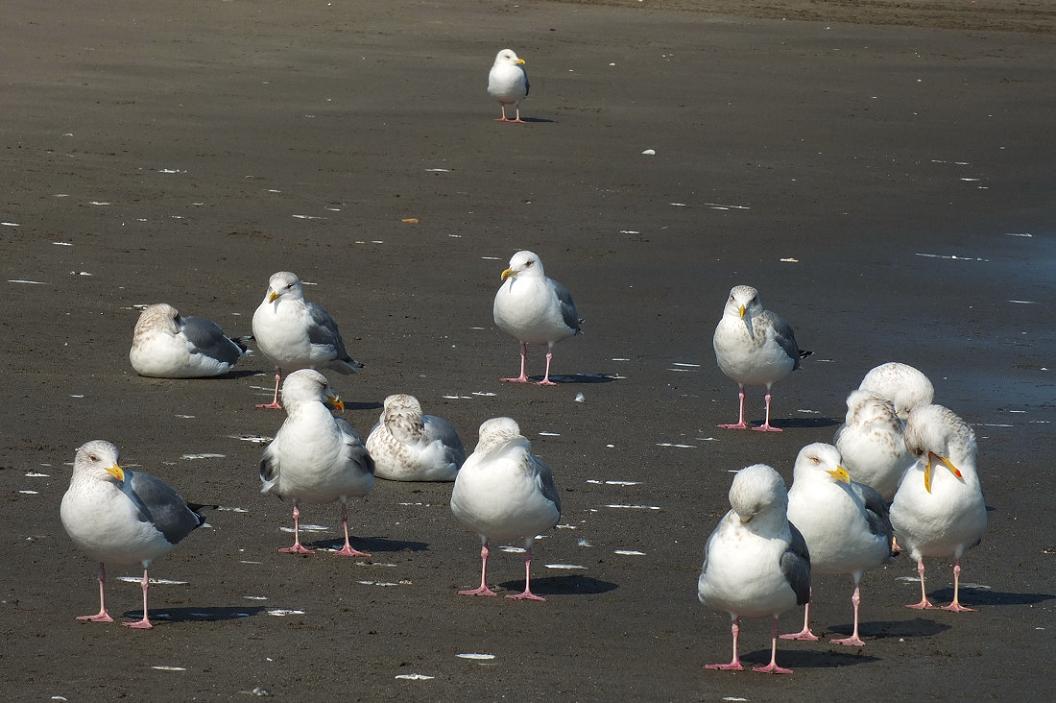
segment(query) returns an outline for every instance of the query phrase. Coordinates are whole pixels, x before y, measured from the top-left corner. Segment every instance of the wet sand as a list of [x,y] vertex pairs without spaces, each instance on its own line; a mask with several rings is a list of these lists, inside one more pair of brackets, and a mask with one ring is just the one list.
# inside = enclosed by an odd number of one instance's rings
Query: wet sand
[[[1054,567],[1049,466],[1056,447],[1051,314],[1056,266],[1051,185],[1054,41],[1047,35],[763,19],[655,9],[542,3],[216,3],[172,8],[76,2],[57,8],[19,0],[4,4],[5,50],[0,72],[3,172],[0,346],[5,406],[0,454],[3,687],[8,700],[241,700],[258,688],[281,700],[808,700],[850,697],[928,700],[1034,699],[1049,685]],[[767,461],[787,477],[799,446],[832,438],[847,393],[870,367],[892,359],[917,365],[935,381],[937,398],[974,424],[991,523],[986,539],[963,562],[970,615],[904,610],[918,592],[906,557],[864,578],[862,652],[816,643],[783,644],[778,661],[797,670],[791,679],[703,671],[702,664],[728,657],[728,618],[698,605],[694,588],[706,537],[725,509],[731,470]],[[136,377],[126,361],[137,305],[165,301],[245,335],[270,273],[293,269],[340,322],[352,354],[368,367],[354,378],[332,376],[359,431],[368,432],[387,393],[408,392],[455,423],[470,447],[483,419],[512,415],[556,473],[567,525],[537,543],[536,574],[545,605],[455,596],[479,577],[478,541],[449,514],[449,485],[383,483],[353,510],[354,545],[374,553],[371,562],[282,556],[289,506],[258,494],[260,445],[237,437],[275,435],[283,414],[255,410],[272,378],[259,355],[228,379],[167,382]],[[151,571],[154,577],[188,583],[152,587],[152,633],[73,621],[96,607],[95,566],[73,548],[57,517],[75,447],[93,437],[116,441],[125,461],[170,481],[188,499],[247,511],[220,511]],[[773,392],[779,436],[718,431],[736,412],[736,387],[715,368],[710,339],[730,285],[752,283],[815,355]],[[530,247],[577,298],[586,334],[558,345],[554,369],[568,381],[555,388],[507,387],[496,380],[517,370],[516,344],[493,328],[490,302],[507,258]],[[500,126],[482,88],[494,52],[509,44],[529,61],[528,127]],[[828,635],[850,631],[849,578],[815,580],[815,625]],[[751,622],[741,632],[744,657],[755,664],[768,657],[767,623]],[[310,537],[327,543],[338,532],[337,506],[306,507],[304,520],[331,528]],[[138,611],[139,587],[118,582],[108,592],[114,616]],[[519,589],[522,565],[514,554],[495,559],[492,582]],[[931,593],[949,599],[949,564],[929,563]],[[749,394],[752,419],[761,420],[761,395]],[[1001,27],[1005,13],[995,8],[985,26]],[[458,653],[492,653],[493,660],[463,660]]]

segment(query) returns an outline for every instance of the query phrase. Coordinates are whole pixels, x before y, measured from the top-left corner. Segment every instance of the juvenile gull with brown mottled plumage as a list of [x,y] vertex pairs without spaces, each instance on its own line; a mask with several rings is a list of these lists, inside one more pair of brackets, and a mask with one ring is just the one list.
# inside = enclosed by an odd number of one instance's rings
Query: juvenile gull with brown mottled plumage
[[375,463],[375,475],[380,478],[402,481],[453,481],[465,459],[465,450],[454,426],[444,418],[423,414],[420,403],[415,397],[405,394],[393,394],[385,399],[383,413],[367,439],[366,447]]

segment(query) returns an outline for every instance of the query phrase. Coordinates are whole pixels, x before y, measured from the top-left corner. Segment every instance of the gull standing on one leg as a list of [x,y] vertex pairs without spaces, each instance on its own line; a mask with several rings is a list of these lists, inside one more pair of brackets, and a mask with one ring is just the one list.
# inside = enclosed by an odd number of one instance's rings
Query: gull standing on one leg
[[[966,550],[980,543],[987,526],[986,508],[976,467],[977,446],[974,431],[951,410],[939,405],[928,405],[914,409],[909,415],[905,431],[905,446],[918,461],[904,475],[891,507],[890,517],[896,534],[916,563],[921,586],[921,601],[906,607],[921,609],[934,607],[926,597],[924,557],[953,557],[954,596],[952,602],[942,609],[958,612],[973,610],[959,603],[960,559]],[[936,462],[946,469],[933,472]]]
[[732,288],[721,319],[716,328],[713,339],[714,350],[720,370],[739,385],[739,418],[737,423],[718,425],[725,429],[748,429],[744,415],[745,385],[766,385],[765,401],[766,411],[764,423],[751,429],[759,431],[781,432],[780,428],[770,426],[771,386],[800,367],[800,360],[813,352],[799,350],[791,326],[777,314],[763,308],[756,289],[746,285],[739,285]]
[[709,669],[743,671],[738,652],[740,618],[770,617],[772,656],[768,666],[753,667],[754,671],[776,674],[792,674],[791,670],[776,665],[778,615],[796,606],[808,603],[810,598],[811,564],[807,546],[802,536],[786,517],[788,496],[781,476],[769,466],[757,464],[738,471],[729,490],[730,511],[724,516],[707,541],[704,563],[698,581],[698,597],[701,603],[729,613],[732,621],[731,627],[733,655],[729,663],[705,665]]
[[254,313],[252,327],[258,348],[275,363],[275,386],[272,403],[258,404],[258,408],[279,409],[279,388],[282,367],[290,370],[324,367],[346,374],[354,373],[365,365],[349,357],[336,323],[326,310],[314,303],[305,300],[302,282],[293,272],[277,272],[271,276],[265,297]]
[[553,347],[556,342],[581,333],[581,323],[569,289],[545,275],[542,262],[537,255],[529,251],[519,251],[511,258],[508,268],[501,272],[502,284],[494,297],[493,316],[495,324],[520,342],[521,359],[520,376],[513,378],[501,378],[504,382],[528,383],[526,372],[527,344],[547,344],[545,375],[538,385],[555,385],[549,378]]
[[[501,116],[495,121],[524,124],[519,115],[519,102],[529,95],[530,86],[524,66],[526,62],[510,49],[505,49],[498,52],[489,74],[487,92],[500,103]],[[509,120],[505,111],[507,104],[515,107],[515,119]]]

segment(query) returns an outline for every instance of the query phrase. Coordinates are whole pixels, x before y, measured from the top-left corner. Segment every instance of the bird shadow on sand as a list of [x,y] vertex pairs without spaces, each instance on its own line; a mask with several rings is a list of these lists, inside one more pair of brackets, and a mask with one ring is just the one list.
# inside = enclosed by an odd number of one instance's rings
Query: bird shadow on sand
[[[538,595],[544,596],[553,595],[585,595],[605,593],[619,588],[616,584],[582,575],[566,575],[564,576],[557,576],[533,578],[531,582],[532,591]],[[520,592],[523,588],[524,584],[523,580],[512,580],[498,584],[502,588],[512,592]]]
[[[779,665],[787,668],[796,669],[834,668],[875,662],[880,660],[876,657],[862,654],[840,652],[782,648],[778,650],[777,659]],[[765,665],[769,663],[771,655],[770,648],[753,651],[741,656],[742,662],[746,665]]]
[[[867,641],[873,639],[931,637],[951,629],[951,625],[933,620],[918,617],[910,620],[898,621],[872,621],[862,622],[860,626],[860,633],[862,638]],[[828,629],[839,635],[849,635],[852,631],[852,623],[832,626]]]
[[[241,619],[261,614],[265,611],[265,607],[255,606],[247,607],[202,607],[168,608],[156,611],[151,610],[150,617],[153,622],[158,623],[193,622],[211,622]],[[123,617],[137,620],[142,617],[142,611],[130,611],[123,614]]]
[[781,420],[776,420],[772,422],[773,425],[782,429],[824,428],[836,426],[842,424],[842,420],[826,417],[812,417],[808,418],[788,418]]
[[[417,552],[428,550],[428,543],[413,541],[390,540],[379,537],[353,537],[353,548],[371,553],[378,552],[384,553],[408,551]],[[344,545],[344,539],[330,539],[311,542],[309,548],[340,550]]]
[[555,124],[556,120],[546,118],[538,117],[522,117],[522,120],[527,123],[536,124]]
[[[584,384],[607,383],[617,380],[614,375],[605,373],[577,373],[575,374],[551,374],[550,380],[558,384]],[[529,378],[533,382],[537,382],[542,380],[543,376],[534,376]]]
[[[960,588],[960,601],[962,605],[972,608],[980,606],[1032,605],[1055,599],[1056,595],[1045,593],[1014,593],[972,588],[962,584]],[[929,593],[933,602],[937,601],[943,605],[951,601],[953,597],[953,588],[945,588]]]

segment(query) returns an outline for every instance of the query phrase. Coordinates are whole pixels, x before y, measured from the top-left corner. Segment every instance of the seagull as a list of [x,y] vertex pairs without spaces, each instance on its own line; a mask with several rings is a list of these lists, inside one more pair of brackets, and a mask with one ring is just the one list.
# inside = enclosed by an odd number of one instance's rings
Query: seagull
[[935,389],[927,376],[914,367],[898,362],[889,362],[871,369],[862,380],[859,389],[871,392],[891,402],[903,423],[915,407],[932,404]]
[[480,588],[459,591],[459,595],[480,596],[496,596],[487,585],[487,567],[490,543],[494,542],[521,541],[525,550],[525,588],[521,594],[506,596],[511,599],[541,601],[545,599],[532,593],[530,588],[531,546],[536,537],[541,531],[554,527],[560,519],[560,497],[550,468],[531,452],[531,444],[520,432],[518,424],[506,416],[487,420],[480,426],[478,444],[457,475],[451,496],[451,509],[456,518],[480,535],[482,566]]
[[253,337],[228,338],[217,324],[205,318],[181,315],[175,307],[162,303],[147,306],[142,312],[135,326],[129,357],[132,367],[140,376],[168,378],[191,378],[220,376],[230,371],[247,352],[245,342]]
[[569,289],[545,275],[543,264],[537,255],[529,251],[518,251],[510,260],[509,267],[502,272],[500,277],[503,282],[496,294],[493,305],[493,320],[499,328],[519,341],[521,348],[521,361],[520,376],[513,378],[502,378],[502,382],[527,383],[526,368],[527,344],[547,344],[545,378],[538,385],[556,385],[549,378],[553,347],[556,342],[581,333],[581,323]]
[[122,624],[135,629],[149,629],[153,627],[148,617],[148,571],[151,563],[171,550],[191,532],[206,522],[199,510],[218,506],[187,503],[169,486],[154,476],[120,467],[118,447],[107,441],[94,439],[77,448],[70,484],[61,502],[60,515],[63,526],[75,545],[99,563],[98,577],[100,604],[99,613],[76,618],[88,622],[113,622],[105,603],[106,564],[142,564],[144,571],[142,580],[143,616],[141,620]]
[[713,339],[713,345],[720,370],[739,385],[739,419],[737,423],[718,425],[724,429],[748,429],[744,416],[744,385],[766,385],[766,415],[764,423],[751,429],[761,431],[781,432],[780,428],[770,426],[771,386],[800,367],[800,360],[809,356],[812,352],[799,350],[791,326],[776,314],[763,308],[755,288],[745,285],[739,285],[732,288],[721,319],[716,328]]
[[835,432],[834,443],[843,458],[843,464],[853,480],[871,487],[888,503],[892,500],[904,473],[915,461],[906,449],[903,434],[903,426],[892,403],[870,391],[856,390],[848,395],[845,423]]
[[[788,495],[787,517],[801,532],[809,549],[811,568],[816,573],[850,574],[854,582],[854,591],[851,599],[854,612],[853,634],[846,638],[832,640],[833,645],[864,646],[859,634],[860,581],[865,571],[878,567],[890,559],[892,530],[884,502],[879,493],[864,484],[853,482],[847,470],[841,464],[842,457],[836,447],[821,443],[806,445],[799,453],[794,466],[794,481]],[[783,639],[814,641],[818,639],[809,628],[810,603],[805,606],[803,631],[782,636]]]
[[411,395],[395,394],[385,398],[383,411],[366,442],[366,447],[375,464],[375,475],[380,478],[404,481],[453,481],[465,459],[465,450],[454,426],[443,418],[423,414],[419,401]]
[[[530,87],[526,71],[523,67],[526,62],[510,49],[503,49],[497,53],[495,60],[489,73],[487,93],[500,102],[501,116],[495,121],[524,124],[519,115],[519,102],[528,96]],[[507,116],[505,110],[506,106],[510,104],[514,105],[516,118],[511,121]]]
[[349,539],[347,498],[366,496],[374,482],[374,464],[360,437],[346,420],[333,417],[330,407],[340,412],[344,410],[343,402],[330,388],[325,377],[316,370],[303,369],[290,374],[282,384],[282,399],[287,411],[287,418],[263,454],[259,472],[263,494],[271,494],[293,503],[294,543],[290,547],[278,549],[279,553],[300,554],[313,554],[299,542],[299,504],[304,503],[329,503],[336,500],[341,502],[341,522],[345,540],[343,548],[336,553],[341,556],[362,557],[370,556],[351,547]]
[[326,367],[344,374],[354,373],[364,365],[351,358],[346,350],[336,322],[326,310],[316,304],[305,300],[301,281],[293,272],[277,272],[271,276],[266,294],[253,316],[252,327],[258,348],[275,363],[275,388],[272,403],[260,404],[258,408],[281,409],[278,397],[282,367],[290,370],[307,368]]
[[730,613],[733,655],[730,663],[708,664],[705,668],[723,670],[744,670],[737,652],[741,618],[771,617],[772,656],[769,665],[754,667],[754,671],[777,674],[792,674],[791,670],[776,665],[778,615],[796,606],[809,603],[811,562],[802,534],[786,518],[787,495],[784,482],[778,473],[767,465],[755,464],[737,472],[729,492],[730,511],[723,517],[707,541],[703,566],[698,582],[698,596],[700,603]]
[[[986,508],[976,467],[977,446],[974,432],[959,416],[941,405],[927,405],[914,409],[909,415],[905,432],[906,447],[917,461],[905,474],[893,501],[890,514],[895,533],[916,562],[921,586],[921,601],[906,607],[921,609],[934,607],[926,597],[924,557],[954,556],[954,595],[951,603],[943,608],[954,612],[972,611],[959,603],[960,560],[966,550],[980,543],[987,526]],[[933,471],[937,463],[947,470]]]

